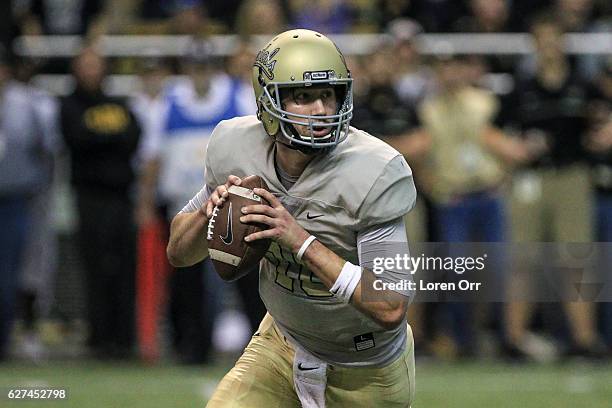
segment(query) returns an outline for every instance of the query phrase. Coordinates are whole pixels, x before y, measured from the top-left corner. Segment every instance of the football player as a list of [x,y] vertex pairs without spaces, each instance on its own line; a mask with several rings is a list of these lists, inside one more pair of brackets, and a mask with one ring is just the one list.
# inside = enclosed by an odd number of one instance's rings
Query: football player
[[409,280],[409,272],[398,267],[372,273],[374,259],[409,253],[403,217],[415,205],[416,193],[411,171],[401,154],[383,142],[349,125],[352,115],[352,79],[342,54],[333,42],[321,34],[307,30],[291,30],[276,36],[258,53],[253,69],[253,80],[258,108],[257,116],[241,117],[222,122],[216,127],[208,146],[206,165],[206,185],[173,220],[168,251],[170,262],[178,266],[188,265],[207,257],[206,228],[214,206],[224,203],[230,185],[240,185],[241,178],[255,173],[265,180],[270,190],[254,189],[271,204],[242,207],[242,221],[266,224],[270,228],[244,237],[248,241],[269,238],[274,241],[260,266],[259,293],[269,311],[236,365],[223,379],[209,402],[208,407],[409,407],[414,397],[415,374],[412,332],[405,318],[410,298],[408,290],[396,285],[397,290],[373,290],[374,280],[391,284]]

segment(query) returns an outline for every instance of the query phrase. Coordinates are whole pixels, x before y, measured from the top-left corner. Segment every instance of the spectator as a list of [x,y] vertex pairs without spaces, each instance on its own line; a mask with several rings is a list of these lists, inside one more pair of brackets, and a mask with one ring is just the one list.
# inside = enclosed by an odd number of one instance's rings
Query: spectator
[[[436,225],[439,239],[444,242],[499,242],[504,240],[505,222],[505,210],[500,188],[505,174],[502,164],[484,141],[497,131],[493,124],[500,106],[494,96],[469,84],[467,76],[469,68],[465,59],[455,55],[443,55],[435,63],[438,85],[438,92],[425,100],[419,107],[419,116],[423,131],[418,136],[430,140],[430,146],[424,171],[429,175],[425,188],[434,203]],[[472,305],[462,303],[453,303],[446,306],[449,318],[448,323],[455,341],[456,351],[459,356],[471,356],[477,351]]]
[[[518,79],[515,91],[508,99],[499,121],[516,129],[534,153],[527,164],[517,171],[514,177],[511,204],[511,235],[514,242],[592,242],[592,189],[589,183],[585,152],[583,147],[586,130],[587,89],[573,69],[563,49],[563,28],[560,22],[550,17],[540,17],[534,21],[532,28],[536,47],[536,74],[525,79]],[[564,306],[568,320],[571,336],[570,353],[591,356],[599,355],[599,343],[595,325],[593,304],[584,302],[565,302]],[[508,304],[506,312],[506,334],[511,354],[521,357],[528,357],[524,346],[531,313],[531,305],[526,302],[514,302]],[[515,275],[510,290],[524,292],[532,274],[528,271],[513,271]]]
[[48,179],[48,155],[50,143],[46,138],[48,134],[43,131],[43,123],[36,105],[36,96],[31,89],[11,79],[11,66],[6,51],[0,46],[0,216],[3,226],[0,230],[0,361],[5,359],[15,311],[15,305],[25,247],[31,223],[31,201],[38,189],[43,186]]
[[73,62],[73,72],[76,82],[76,88],[73,93],[62,99],[60,119],[62,133],[71,156],[71,181],[76,193],[79,222],[78,232],[84,266],[90,334],[88,343],[94,356],[101,358],[114,357],[127,357],[132,353],[134,318],[134,276],[135,270],[134,255],[135,251],[133,213],[130,191],[134,180],[132,161],[138,145],[140,130],[136,120],[123,99],[108,96],[101,89],[106,67],[105,59],[90,47],[82,50]]

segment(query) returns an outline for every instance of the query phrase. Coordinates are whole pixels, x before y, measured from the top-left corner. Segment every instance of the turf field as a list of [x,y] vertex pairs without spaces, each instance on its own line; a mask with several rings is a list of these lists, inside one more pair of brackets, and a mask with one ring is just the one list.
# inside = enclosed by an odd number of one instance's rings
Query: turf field
[[[137,364],[107,364],[77,361],[57,363],[41,366],[12,364],[0,365],[0,388],[4,394],[0,399],[0,408],[55,407],[125,407],[129,408],[182,407],[203,407],[205,400],[229,366],[189,367],[167,366],[148,367]],[[538,366],[534,365],[520,366],[497,364],[468,363],[464,364],[417,363],[417,397],[413,407],[502,408],[506,407],[535,408],[612,408],[612,365],[581,365],[577,364]],[[68,399],[60,402],[42,401],[9,401],[6,396],[8,388],[24,386],[59,387],[68,389]]]

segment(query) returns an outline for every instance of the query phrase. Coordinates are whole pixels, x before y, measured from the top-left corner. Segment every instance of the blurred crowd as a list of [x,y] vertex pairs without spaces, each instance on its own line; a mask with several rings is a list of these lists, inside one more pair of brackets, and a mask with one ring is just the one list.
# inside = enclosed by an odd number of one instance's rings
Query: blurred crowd
[[408,18],[418,21],[426,32],[528,32],[530,17],[544,11],[555,17],[567,32],[585,32],[598,30],[612,7],[607,0],[500,0],[309,0],[227,0],[222,2],[199,0],[72,0],[68,2],[56,0],[14,0],[3,2],[2,25],[2,37],[8,37],[20,34],[39,35],[85,35],[92,37],[102,34],[240,34],[244,35],[277,33],[288,27],[299,27],[312,29],[327,33],[377,33],[385,31],[389,23],[398,18]]
[[[172,272],[162,256],[169,221],[201,187],[207,140],[218,121],[254,113],[256,108],[250,80],[255,53],[251,35],[276,33],[295,26],[330,33],[387,33],[368,54],[346,57],[354,79],[355,112],[352,124],[391,144],[408,158],[421,194],[416,208],[407,216],[407,231],[410,242],[612,242],[612,55],[568,55],[564,49],[565,32],[612,32],[612,6],[609,1],[585,0],[284,0],[227,0],[219,3],[194,0],[71,0],[13,0],[0,4],[0,219],[4,227],[0,231],[0,361],[12,355],[38,359],[45,355],[39,322],[57,317],[58,292],[77,278],[83,299],[87,355],[102,359],[129,358],[160,332],[167,336],[172,355],[183,363],[205,363],[214,355],[213,332],[230,296],[247,317],[241,322],[252,332],[265,312],[257,293],[257,276],[254,272],[232,285],[221,282],[208,262]],[[516,361],[547,361],[562,355],[601,359],[612,355],[612,303],[572,302],[553,304],[508,302],[504,304],[412,304],[409,315],[419,353],[445,359],[480,357],[489,343],[490,354]],[[418,43],[421,34],[438,32],[473,33],[531,32],[534,46],[533,54],[465,55],[449,47],[433,56],[423,55]],[[186,34],[192,36],[180,58],[169,58],[153,50],[144,58],[105,58],[97,44],[102,34]],[[13,41],[20,35],[72,35],[84,36],[84,46],[72,60],[17,58]],[[75,226],[61,236],[55,228],[58,188],[69,177]],[[63,95],[55,95],[32,85],[39,73],[71,73],[75,87]],[[111,96],[103,85],[111,72],[136,74],[140,90],[131,95]],[[206,38],[211,34],[241,34],[236,48],[223,58]],[[529,290],[528,271],[519,271],[508,291]],[[78,263],[67,263],[65,239],[74,246]],[[491,74],[505,74],[510,86],[497,87]]]

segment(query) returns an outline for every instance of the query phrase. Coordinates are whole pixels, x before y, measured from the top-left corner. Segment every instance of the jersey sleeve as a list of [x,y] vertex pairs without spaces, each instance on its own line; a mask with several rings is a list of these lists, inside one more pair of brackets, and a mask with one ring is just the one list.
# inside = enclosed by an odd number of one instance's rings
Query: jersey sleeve
[[[398,255],[402,258],[410,255],[407,239],[405,223],[403,217],[401,217],[383,224],[374,226],[359,232],[357,236],[358,253],[360,266],[364,267],[374,272],[377,276],[376,278],[388,283],[400,284],[403,281],[408,281],[412,280],[412,276],[409,270],[405,269],[401,269],[399,265],[395,265],[394,268],[378,270],[381,265],[380,260],[391,259],[395,259]],[[392,289],[396,292],[406,296],[412,296],[411,292],[407,289]],[[401,284],[395,287],[403,287]]]
[[198,211],[204,204],[212,194],[213,190],[208,186],[206,185],[184,206],[180,213],[190,213]]
[[360,230],[390,221],[403,216],[411,210],[415,205],[417,193],[411,170],[403,156],[398,155],[389,161],[366,195],[357,212],[358,224],[358,230]]
[[212,133],[206,149],[205,176],[205,182],[208,187],[213,190],[220,185],[225,184],[226,180],[221,180],[219,176],[219,170],[217,164],[221,158],[223,158],[225,154],[223,151],[223,144],[219,142],[222,137],[224,122],[226,121],[221,121],[215,128]]

